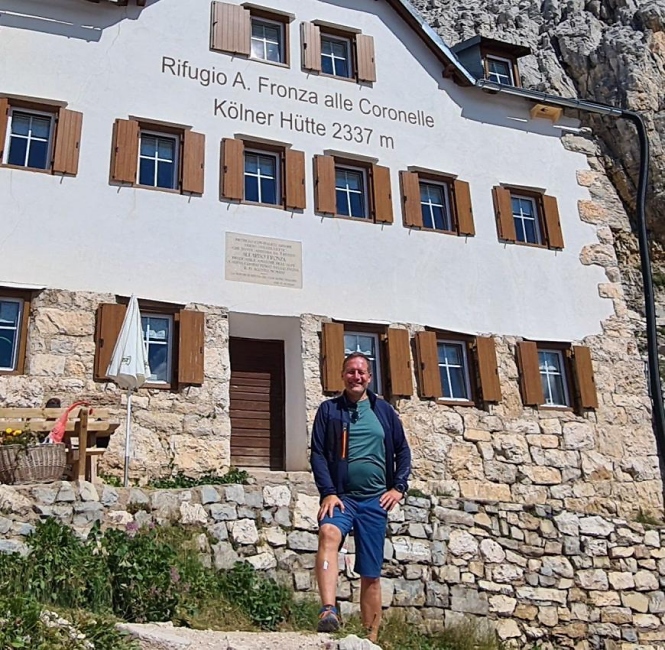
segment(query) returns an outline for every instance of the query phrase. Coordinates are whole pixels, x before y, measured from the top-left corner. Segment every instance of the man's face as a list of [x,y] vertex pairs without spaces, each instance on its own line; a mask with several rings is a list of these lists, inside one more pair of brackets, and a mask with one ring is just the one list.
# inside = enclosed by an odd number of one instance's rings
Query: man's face
[[372,376],[366,360],[360,357],[350,359],[346,364],[342,373],[345,390],[350,397],[362,397],[370,384]]

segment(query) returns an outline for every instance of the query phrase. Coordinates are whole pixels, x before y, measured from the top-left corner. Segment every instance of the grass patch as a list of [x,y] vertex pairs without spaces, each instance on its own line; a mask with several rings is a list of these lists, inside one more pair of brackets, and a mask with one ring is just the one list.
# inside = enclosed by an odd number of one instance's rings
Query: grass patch
[[397,612],[386,615],[379,634],[378,644],[385,650],[501,650],[503,646],[499,641],[495,633],[472,621],[467,621],[449,626],[442,632],[430,635],[420,632],[407,622],[403,614]]
[[638,523],[649,526],[658,527],[664,527],[664,522],[653,515],[648,511],[646,511],[640,508],[634,520]]
[[247,484],[249,480],[250,476],[246,471],[231,467],[227,473],[223,475],[219,475],[212,473],[207,473],[197,477],[192,477],[188,476],[182,471],[170,477],[154,479],[148,482],[147,487],[159,489],[169,489],[190,488],[207,485]]

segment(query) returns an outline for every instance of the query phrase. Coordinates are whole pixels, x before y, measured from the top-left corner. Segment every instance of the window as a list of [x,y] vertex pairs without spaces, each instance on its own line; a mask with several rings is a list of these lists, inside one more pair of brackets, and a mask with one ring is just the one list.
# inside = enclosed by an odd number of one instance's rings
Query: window
[[0,97],[0,163],[11,167],[50,172],[54,174],[76,175],[78,171],[79,152],[82,123],[82,114],[46,103],[40,104],[32,101]]
[[177,191],[184,194],[204,194],[205,136],[182,126],[158,124],[136,119],[116,119],[113,132],[111,171],[111,181],[115,183]]
[[492,189],[499,239],[506,242],[538,246],[553,249],[564,249],[564,244],[557,199],[534,190],[497,186]]
[[505,85],[515,86],[514,67],[515,63],[513,60],[492,55],[487,55],[485,59],[486,75],[487,79],[494,82]]
[[530,197],[511,194],[512,211],[515,224],[516,238],[516,242],[528,243],[540,245],[542,243],[541,230],[539,222],[539,216],[535,199]]
[[390,170],[385,167],[348,158],[325,155],[315,157],[315,189],[316,211],[324,214],[361,219],[378,223],[391,224],[393,220],[392,198]]
[[369,389],[385,396],[409,396],[413,394],[413,388],[409,333],[407,329],[391,328],[355,323],[326,322],[322,324],[321,341],[322,382],[324,391],[334,393],[343,391],[342,370],[344,358],[354,352],[361,352],[371,360],[372,380]]
[[142,131],[140,136],[139,171],[138,185],[167,189],[176,189],[178,182],[178,141],[174,136]]
[[557,343],[540,343],[529,341],[522,341],[517,344],[517,357],[523,403],[528,406],[562,408],[569,407],[581,411],[585,409],[594,409],[598,407],[597,394],[590,350],[586,347]]
[[284,42],[284,24],[274,21],[252,17],[251,22],[252,33],[251,38],[251,57],[257,59],[278,63],[285,63]]
[[401,171],[400,176],[404,221],[405,227],[410,227],[441,232],[463,236],[474,236],[475,232],[469,183],[438,173],[419,171]]
[[368,357],[371,361],[371,370],[372,378],[369,389],[378,394],[382,394],[381,367],[379,349],[379,335],[374,333],[367,333],[351,332],[345,331],[344,336],[344,352],[345,356],[358,351]]
[[566,377],[563,353],[561,350],[542,350],[538,350],[539,366],[545,403],[546,405],[559,406],[569,406],[568,392],[566,386]]
[[350,53],[351,48],[349,40],[321,34],[321,71],[325,74],[341,77],[348,78],[352,76],[352,67]]
[[343,79],[354,79],[359,82],[372,83],[377,80],[374,41],[372,36],[362,34],[353,29],[333,26],[316,22],[301,24],[303,69],[308,71],[332,76]]
[[460,342],[450,341],[438,341],[437,345],[438,353],[438,362],[441,378],[443,397],[446,399],[467,401],[471,399],[471,393],[469,381],[469,374],[466,345]]
[[0,287],[0,374],[23,374],[27,339],[27,332],[31,298],[31,292],[4,289]]
[[500,402],[502,398],[495,345],[493,337],[471,336],[447,332],[421,331],[416,334],[416,364],[420,396],[426,398],[434,398],[455,404],[478,404]]
[[281,204],[279,179],[278,175],[279,167],[278,159],[276,155],[245,150],[245,168],[244,172],[245,184],[245,201],[274,205]]
[[423,228],[432,230],[453,231],[449,194],[448,185],[428,182],[420,182],[421,206]]
[[19,348],[21,323],[22,319],[23,301],[19,299],[0,298],[0,371],[14,371],[17,366],[17,360]]
[[11,112],[8,137],[9,141],[6,164],[44,170],[48,168],[50,163],[52,145],[53,117],[47,114],[21,111],[15,109]]
[[272,9],[265,9],[253,6],[246,6],[214,1],[212,5],[211,24],[211,50],[244,56],[256,60],[275,64],[288,65],[288,42],[289,24],[294,16]]
[[285,209],[303,211],[306,207],[305,164],[305,156],[303,152],[297,151],[280,144],[255,143],[238,139],[226,138],[222,142],[221,198],[234,201],[243,201],[281,207]]
[[173,346],[172,336],[173,317],[168,315],[147,314],[141,316],[143,336],[147,351],[151,373],[148,379],[148,383],[170,383]]
[[360,218],[368,218],[366,180],[365,181],[366,172],[362,169],[337,166],[335,171],[336,206],[338,215]]
[[[166,304],[140,301],[143,338],[147,348],[151,374],[147,383],[151,387],[166,389],[188,384],[201,385],[204,380],[204,359],[205,313],[184,309]],[[126,310],[126,304],[100,304],[98,309],[95,335],[96,347],[94,374],[96,380],[107,380],[106,373]]]

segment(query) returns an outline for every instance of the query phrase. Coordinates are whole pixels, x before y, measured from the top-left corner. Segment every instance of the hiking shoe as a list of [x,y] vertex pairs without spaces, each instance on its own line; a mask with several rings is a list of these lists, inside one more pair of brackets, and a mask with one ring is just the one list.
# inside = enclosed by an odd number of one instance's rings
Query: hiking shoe
[[319,613],[319,618],[317,626],[317,632],[324,633],[329,633],[338,631],[340,629],[341,623],[337,608],[332,605],[327,605],[322,607]]

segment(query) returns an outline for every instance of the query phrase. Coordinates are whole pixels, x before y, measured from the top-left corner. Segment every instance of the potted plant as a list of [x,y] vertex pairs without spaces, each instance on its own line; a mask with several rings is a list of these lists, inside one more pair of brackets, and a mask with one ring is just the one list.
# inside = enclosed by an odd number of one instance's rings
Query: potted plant
[[53,444],[44,442],[47,432],[40,433],[30,430],[29,423],[22,429],[8,428],[0,432],[0,483],[11,484],[41,483],[55,481],[61,479],[66,465],[66,448],[63,443]]

